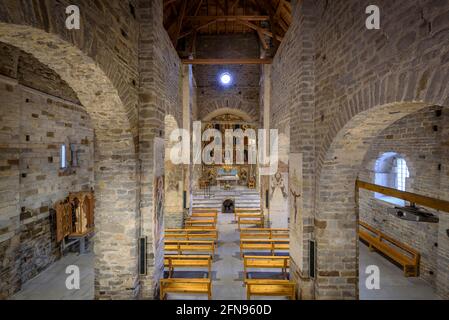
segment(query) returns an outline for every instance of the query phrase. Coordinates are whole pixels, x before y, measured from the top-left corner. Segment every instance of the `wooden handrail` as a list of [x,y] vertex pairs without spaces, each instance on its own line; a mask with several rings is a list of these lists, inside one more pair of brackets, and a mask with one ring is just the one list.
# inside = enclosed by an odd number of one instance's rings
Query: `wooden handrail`
[[377,185],[363,181],[357,180],[356,183],[356,187],[360,189],[364,189],[370,191],[401,199],[412,203],[419,204],[423,206],[437,210],[443,211],[449,213],[449,201],[442,200],[416,194],[386,187]]

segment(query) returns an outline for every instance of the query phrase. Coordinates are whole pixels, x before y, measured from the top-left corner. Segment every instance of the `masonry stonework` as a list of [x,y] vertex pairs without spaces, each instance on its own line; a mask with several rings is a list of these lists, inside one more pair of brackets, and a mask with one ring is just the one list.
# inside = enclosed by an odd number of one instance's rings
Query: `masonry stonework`
[[[2,44],[1,49],[17,55],[9,61],[18,61],[17,65],[10,67],[11,73],[0,75],[0,98],[2,106],[0,113],[2,128],[0,132],[1,165],[0,184],[1,194],[0,219],[1,223],[0,242],[0,283],[0,298],[5,298],[17,292],[27,282],[60,258],[60,247],[55,238],[54,216],[51,211],[57,201],[63,200],[70,192],[89,191],[93,186],[93,174],[94,138],[91,120],[84,107],[69,101],[78,99],[71,89],[55,74],[30,56],[12,47]],[[77,152],[77,166],[69,174],[60,169],[60,148],[62,144],[73,145]],[[37,86],[41,91],[32,88]]]
[[[449,29],[447,17],[449,5],[446,1],[426,1],[418,3],[407,1],[377,1],[382,13],[382,25],[380,30],[367,30],[365,26],[365,9],[371,2],[350,0],[329,2],[330,1],[303,1],[298,3],[292,25],[273,63],[273,74],[284,65],[309,78],[305,86],[311,86],[311,96],[290,89],[282,98],[294,107],[296,114],[312,121],[313,135],[296,133],[302,144],[296,143],[290,145],[303,146],[313,154],[312,167],[306,167],[308,160],[304,162],[304,170],[316,170],[311,176],[311,185],[316,196],[311,210],[314,223],[313,232],[309,235],[318,241],[317,278],[314,282],[314,297],[320,299],[353,299],[358,297],[358,271],[357,218],[355,210],[354,184],[365,154],[373,138],[390,125],[405,116],[428,106],[437,105],[445,107],[449,105],[447,80],[449,75],[447,58]],[[284,77],[282,83],[285,88],[298,88],[297,77]],[[302,24],[314,27],[312,41],[296,41],[306,37]],[[273,107],[280,103],[281,99],[273,97]],[[290,140],[295,141],[295,134],[291,131]],[[290,129],[294,126],[290,118]],[[305,125],[299,130],[307,130]],[[297,59],[302,56],[301,64]]]

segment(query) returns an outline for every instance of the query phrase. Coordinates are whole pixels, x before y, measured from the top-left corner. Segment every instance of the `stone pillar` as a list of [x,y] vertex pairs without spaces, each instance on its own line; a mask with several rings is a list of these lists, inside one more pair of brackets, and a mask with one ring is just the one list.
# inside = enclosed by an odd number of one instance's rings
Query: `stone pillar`
[[[314,237],[314,213],[315,207],[314,203],[315,185],[315,142],[314,129],[315,93],[314,89],[315,73],[315,52],[314,29],[316,24],[315,11],[315,4],[311,1],[302,1],[295,7],[294,16],[300,22],[295,27],[303,30],[300,37],[296,39],[295,43],[297,54],[295,58],[300,66],[294,78],[294,83],[290,83],[293,97],[298,97],[290,105],[290,152],[302,155],[302,177],[301,186],[302,192],[299,196],[302,204],[295,221],[297,225],[293,226],[294,221],[290,221],[290,229],[295,233],[290,236],[300,243],[297,248],[302,253],[292,252],[293,267],[290,272],[299,285],[300,299],[315,299],[312,281],[309,277],[309,240]],[[297,164],[289,164],[290,169]]]
[[[140,25],[139,56],[139,73],[140,77],[139,90],[139,148],[140,170],[140,200],[141,222],[140,235],[147,238],[147,274],[141,277],[141,299],[151,299],[157,296],[159,279],[163,277],[163,256],[161,231],[163,227],[164,168],[164,159],[160,155],[164,153],[164,125],[165,109],[159,105],[158,100],[155,80],[156,48],[158,40],[157,29],[162,30],[162,0],[140,0],[138,14]],[[157,197],[162,199],[154,201]]]

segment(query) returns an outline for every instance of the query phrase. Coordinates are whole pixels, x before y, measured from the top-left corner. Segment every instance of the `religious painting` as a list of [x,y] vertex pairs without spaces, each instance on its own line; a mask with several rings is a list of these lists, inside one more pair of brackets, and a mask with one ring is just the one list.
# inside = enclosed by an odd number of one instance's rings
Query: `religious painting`
[[164,193],[165,195],[164,187],[164,183],[165,179],[164,174],[164,140],[160,138],[155,138],[154,143],[154,159],[153,168],[154,172],[153,189],[153,197],[154,201],[153,208],[153,232],[155,251],[162,245],[163,233],[164,202]]
[[271,228],[288,228],[289,212],[288,208],[289,204],[288,199],[288,167],[280,162],[278,167],[278,171],[274,175],[270,176],[270,187],[269,191],[270,199],[270,212]]

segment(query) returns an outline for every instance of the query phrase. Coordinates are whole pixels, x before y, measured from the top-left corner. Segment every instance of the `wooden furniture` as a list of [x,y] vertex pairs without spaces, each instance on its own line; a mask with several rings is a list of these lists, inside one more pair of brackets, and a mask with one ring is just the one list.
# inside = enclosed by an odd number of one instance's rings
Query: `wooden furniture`
[[185,229],[190,230],[194,230],[211,231],[216,231],[216,225],[187,225],[186,224]]
[[296,286],[294,282],[289,280],[258,279],[249,279],[245,281],[247,292],[247,299],[250,300],[251,296],[285,296],[292,300],[296,299]]
[[56,238],[57,242],[61,242],[65,238],[69,236],[73,238],[81,239],[94,231],[94,196],[92,192],[79,192],[77,193],[70,193],[68,197],[62,201],[57,202],[55,206],[56,216]]
[[196,219],[186,219],[185,222],[185,226],[188,227],[199,227],[203,226],[216,228],[216,220],[214,219],[202,219],[204,220]]
[[191,219],[212,219],[216,221],[214,222],[217,222],[218,214],[216,213],[193,213],[188,217]]
[[286,256],[244,256],[244,276],[246,280],[247,278],[248,268],[265,269],[281,269],[282,273],[286,279],[288,276],[287,270],[289,267],[290,262],[290,258]]
[[205,240],[212,240],[217,242],[218,238],[218,234],[217,230],[188,229],[166,229],[164,235],[166,240],[200,240],[198,239]]
[[240,239],[240,247],[241,255],[243,256],[245,250],[260,251],[269,251],[273,256],[276,252],[283,251],[289,251],[289,239]]
[[417,277],[419,273],[419,268],[420,254],[412,248],[390,237],[371,226],[361,221],[359,221],[360,228],[358,234],[360,239],[366,242],[371,250],[376,249],[390,258],[399,264],[403,267],[404,275],[406,277]]
[[164,265],[169,271],[169,278],[171,278],[175,268],[206,268],[208,272],[208,277],[211,278],[212,259],[212,255],[164,255]]
[[240,231],[240,239],[288,239],[289,237],[289,229],[273,228],[241,228]]
[[213,213],[218,214],[218,210],[215,208],[203,208],[195,207],[197,208],[192,208],[192,212],[193,214],[198,213]]
[[182,255],[187,252],[200,252],[206,254],[210,254],[213,256],[215,252],[215,245],[214,241],[198,240],[199,241],[185,240],[165,240],[164,250],[167,252],[175,252],[179,255]]
[[264,215],[262,214],[237,214],[238,229],[240,230],[241,229],[241,225],[253,225],[261,227],[265,226],[264,225]]
[[165,300],[167,293],[188,294],[207,294],[209,300],[211,300],[212,294],[212,288],[211,279],[187,279],[171,278],[169,279],[161,279],[160,284],[160,296],[161,300]]
[[260,208],[236,208],[234,212],[234,218],[237,222],[237,215],[240,214],[261,214],[262,212]]
[[251,189],[255,189],[256,187],[256,179],[254,177],[250,177],[248,180],[248,188]]

